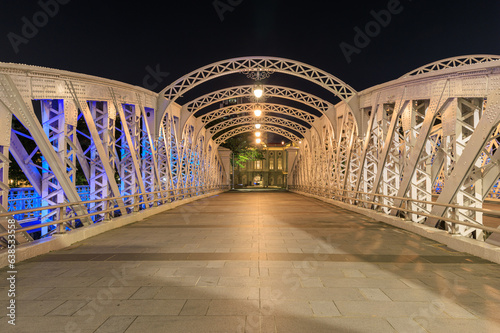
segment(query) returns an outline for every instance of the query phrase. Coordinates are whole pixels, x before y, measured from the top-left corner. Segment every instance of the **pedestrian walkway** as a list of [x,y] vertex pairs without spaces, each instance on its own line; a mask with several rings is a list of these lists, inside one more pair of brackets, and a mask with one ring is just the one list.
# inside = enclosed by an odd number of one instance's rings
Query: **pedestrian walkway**
[[[38,257],[18,265],[16,328],[8,326],[4,310],[0,313],[2,332],[125,332],[129,333],[172,332],[427,332],[500,332],[500,266],[470,255],[454,251],[438,243],[314,199],[287,192],[226,192],[188,204],[125,227],[102,234],[63,250]],[[5,306],[7,298],[7,288],[2,288],[0,296]]]

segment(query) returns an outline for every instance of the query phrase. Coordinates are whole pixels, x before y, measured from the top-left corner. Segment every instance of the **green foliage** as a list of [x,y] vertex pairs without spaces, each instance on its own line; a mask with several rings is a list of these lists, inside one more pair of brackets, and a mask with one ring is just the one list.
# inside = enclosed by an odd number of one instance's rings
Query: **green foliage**
[[233,158],[231,160],[232,165],[242,167],[246,165],[247,161],[264,160],[264,155],[263,150],[259,148],[249,140],[248,135],[238,135],[227,140],[220,146],[227,148],[231,150],[233,154]]

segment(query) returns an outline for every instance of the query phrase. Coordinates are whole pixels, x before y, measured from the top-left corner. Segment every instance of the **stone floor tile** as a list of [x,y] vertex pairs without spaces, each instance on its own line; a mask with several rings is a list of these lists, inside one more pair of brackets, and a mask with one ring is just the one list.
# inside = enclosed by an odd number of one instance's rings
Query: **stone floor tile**
[[361,293],[367,300],[372,301],[391,301],[391,299],[381,290],[377,288],[360,288]]
[[187,300],[182,309],[180,315],[183,316],[205,316],[209,307],[211,301],[209,300]]
[[[79,330],[83,333],[100,331],[135,332],[371,332],[421,332],[424,328],[431,332],[497,332],[500,324],[500,266],[450,249],[433,241],[316,200],[282,192],[257,192],[253,193],[225,193],[180,207],[88,239],[65,249],[18,263],[18,324],[14,330],[7,326],[6,332],[61,332]],[[6,288],[0,288],[0,302],[7,300]],[[0,320],[7,319],[0,313]]]
[[94,333],[120,333],[125,332],[137,317],[135,316],[110,316]]
[[212,300],[209,305],[207,313],[208,316],[215,315],[215,316],[228,315],[248,315],[255,314],[259,313],[259,300]]
[[340,312],[339,311],[335,305],[333,301],[309,301],[310,304],[314,314],[314,316],[321,317],[326,317],[341,316]]

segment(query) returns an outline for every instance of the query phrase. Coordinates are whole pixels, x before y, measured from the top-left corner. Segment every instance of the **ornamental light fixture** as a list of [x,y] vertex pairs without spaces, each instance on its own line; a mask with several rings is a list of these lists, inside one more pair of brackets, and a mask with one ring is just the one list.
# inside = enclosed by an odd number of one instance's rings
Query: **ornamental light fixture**
[[255,132],[255,136],[258,137],[262,136],[261,135],[261,132]]
[[254,96],[258,99],[262,97],[264,92],[263,87],[261,84],[255,84],[253,88],[253,92]]
[[260,117],[262,114],[262,110],[261,110],[259,105],[257,105],[254,110],[254,114],[256,117]]
[[262,128],[261,127],[261,124],[255,124],[255,128],[258,129]]
[[261,139],[259,138],[257,138],[256,141],[257,144],[260,144],[261,143]]

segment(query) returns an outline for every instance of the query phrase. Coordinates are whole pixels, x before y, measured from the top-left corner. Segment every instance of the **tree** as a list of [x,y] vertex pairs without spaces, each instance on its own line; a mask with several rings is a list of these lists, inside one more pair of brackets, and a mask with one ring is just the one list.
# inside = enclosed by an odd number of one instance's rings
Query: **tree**
[[227,148],[231,150],[233,154],[233,158],[231,160],[232,165],[236,166],[237,165],[241,167],[245,166],[247,161],[264,160],[264,155],[263,150],[258,147],[250,141],[247,134],[235,136],[225,141],[221,146]]

